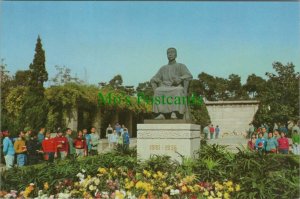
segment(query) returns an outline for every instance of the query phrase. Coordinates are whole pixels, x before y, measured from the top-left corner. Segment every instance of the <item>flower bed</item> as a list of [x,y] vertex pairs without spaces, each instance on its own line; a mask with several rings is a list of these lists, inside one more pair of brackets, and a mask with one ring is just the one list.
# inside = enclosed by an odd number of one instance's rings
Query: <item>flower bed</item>
[[[53,196],[48,192],[49,188],[49,183],[45,181],[43,189],[40,190],[31,183],[24,191],[20,192],[19,197],[50,198],[107,198],[122,199],[126,198],[133,199],[142,198],[149,199],[162,198],[166,199],[171,198],[209,198],[222,198],[227,199],[231,197],[235,192],[240,191],[240,185],[235,184],[231,181],[217,182],[211,183],[205,182],[201,182],[196,175],[184,176],[179,174],[157,171],[157,172],[145,170],[141,172],[137,172],[130,170],[125,167],[119,168],[99,168],[98,173],[94,176],[88,175],[85,170],[77,174],[78,180],[74,181],[67,179],[58,183],[55,188],[57,193]],[[16,191],[13,191],[4,195],[4,198],[13,198],[17,197]]]
[[198,159],[184,158],[182,164],[173,161],[167,156],[154,156],[144,162],[138,161],[135,150],[125,153],[115,152],[89,157],[59,161],[54,164],[42,164],[20,168],[14,168],[1,173],[1,188],[0,197],[15,198],[19,197],[28,198],[107,198],[174,198],[178,199],[191,198],[199,199],[210,198],[246,198],[299,198],[299,157],[291,155],[275,155],[259,156],[258,154],[245,151],[241,151],[236,154],[231,154],[222,147],[215,145],[202,145]]

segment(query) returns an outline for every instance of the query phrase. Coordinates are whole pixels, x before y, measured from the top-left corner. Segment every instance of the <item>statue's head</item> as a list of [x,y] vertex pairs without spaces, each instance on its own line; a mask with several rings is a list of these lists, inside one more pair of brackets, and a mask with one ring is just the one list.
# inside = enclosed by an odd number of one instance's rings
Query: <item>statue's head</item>
[[176,59],[177,55],[177,50],[175,48],[171,47],[172,48],[168,48],[167,51],[167,56],[169,61],[172,61]]

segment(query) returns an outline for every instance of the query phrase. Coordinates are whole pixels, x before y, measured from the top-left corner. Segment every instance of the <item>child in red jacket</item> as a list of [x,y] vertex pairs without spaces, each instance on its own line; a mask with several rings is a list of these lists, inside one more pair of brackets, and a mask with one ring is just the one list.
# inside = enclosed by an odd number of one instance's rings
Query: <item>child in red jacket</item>
[[278,141],[278,145],[279,153],[284,154],[288,154],[289,150],[289,142],[287,137],[286,139],[286,136],[284,132],[281,132],[281,138],[278,138],[277,143]]
[[76,150],[76,153],[78,157],[81,156],[86,156],[87,154],[87,147],[86,140],[83,135],[83,132],[81,131],[78,132],[78,136],[74,141],[74,146]]
[[51,163],[54,161],[54,156],[55,158],[57,150],[56,146],[56,143],[54,138],[51,138],[51,134],[50,132],[46,132],[45,138],[42,142],[42,147],[44,155],[44,159]]
[[57,136],[54,138],[56,143],[57,152],[60,156],[60,157],[62,160],[66,158],[68,154],[69,148],[69,146],[68,139],[64,136],[62,131],[58,131]]

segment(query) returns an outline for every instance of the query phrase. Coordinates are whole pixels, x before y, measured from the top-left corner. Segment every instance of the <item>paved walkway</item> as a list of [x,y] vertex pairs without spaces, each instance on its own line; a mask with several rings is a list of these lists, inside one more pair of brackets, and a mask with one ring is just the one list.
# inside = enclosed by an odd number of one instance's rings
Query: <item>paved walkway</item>
[[227,149],[233,152],[238,152],[238,149],[236,147],[243,149],[243,147],[247,148],[247,139],[243,138],[245,137],[241,135],[229,135],[216,139],[208,140],[208,144],[213,144],[226,145],[228,146]]

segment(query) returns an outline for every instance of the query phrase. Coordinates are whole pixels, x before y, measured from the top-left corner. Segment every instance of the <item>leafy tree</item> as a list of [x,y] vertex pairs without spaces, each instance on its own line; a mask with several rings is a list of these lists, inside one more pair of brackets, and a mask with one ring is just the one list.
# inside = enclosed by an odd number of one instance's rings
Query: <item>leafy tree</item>
[[295,120],[299,119],[299,86],[299,72],[295,72],[295,67],[292,62],[285,65],[279,62],[273,62],[273,68],[276,73],[265,73],[268,78],[266,85],[266,89],[261,92],[259,99],[261,101],[261,105],[258,111],[255,116],[255,123],[260,124],[266,122],[272,125],[275,123],[279,123],[287,125],[289,120]]
[[113,77],[114,78],[109,81],[109,85],[115,89],[117,89],[122,88],[123,80],[121,75],[117,75]]
[[48,74],[45,67],[45,51],[43,50],[41,40],[39,36],[38,36],[36,45],[35,49],[35,53],[33,61],[29,66],[30,70],[29,90],[26,94],[24,98],[24,103],[22,107],[21,113],[19,117],[19,122],[21,128],[29,126],[33,129],[37,129],[44,126],[46,123],[49,104],[48,103],[44,96],[44,90],[43,83],[48,80]]
[[[196,104],[190,104],[189,106],[192,117],[192,118],[196,123],[201,125],[202,127],[207,125],[210,121],[210,118],[203,98],[203,100],[201,104],[194,103]],[[188,96],[192,96],[193,95],[198,98],[200,95],[200,97],[202,96],[201,93],[202,93],[201,88],[201,82],[198,80],[191,80],[190,83],[189,87]]]
[[235,74],[230,74],[228,80],[228,88],[227,88],[229,92],[229,99],[232,100],[238,100],[247,99],[248,97],[246,92],[245,89],[244,91],[241,83],[241,79],[240,76]]
[[68,83],[74,82],[75,83],[82,84],[83,82],[83,81],[76,77],[72,77],[71,73],[71,69],[66,67],[67,66],[60,66],[56,65],[55,67],[57,71],[57,73],[54,78],[51,79],[52,82],[56,85],[62,85]]
[[144,93],[145,96],[153,96],[154,94],[153,89],[149,81],[143,83],[139,83],[137,89],[136,87],[136,92],[139,93]]
[[29,83],[31,78],[31,74],[30,70],[20,70],[16,72],[14,82],[16,86],[29,86]]
[[6,69],[7,67],[8,66],[4,63],[4,59],[1,59],[0,68],[0,78],[1,82],[0,86],[1,92],[1,129],[4,130],[8,130],[12,132],[14,131],[14,120],[8,116],[8,113],[6,107],[5,108],[6,103],[6,99],[10,91],[12,87],[13,89],[12,82],[13,77],[8,73],[10,72]]
[[266,80],[259,76],[254,75],[256,74],[252,74],[248,76],[246,84],[243,87],[250,97],[250,98],[255,99],[261,96],[258,95],[261,94],[266,88]]
[[200,90],[202,90],[202,93],[200,93],[208,99],[206,100],[213,101],[217,100],[215,96],[216,92],[216,88],[217,88],[216,82],[213,76],[210,75],[206,73],[203,72],[198,75],[198,78],[200,82],[200,84],[198,84]]
[[228,84],[228,80],[223,78],[217,77],[215,77],[215,81],[217,86],[216,87],[216,99],[221,100],[227,100],[229,97]]

